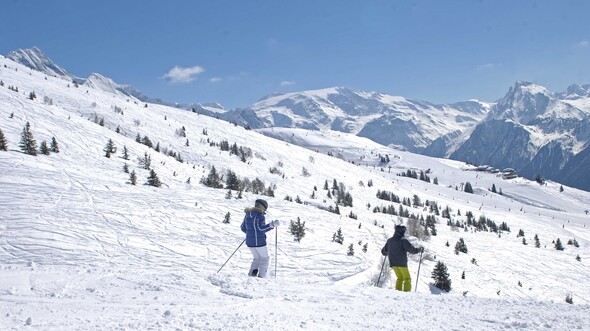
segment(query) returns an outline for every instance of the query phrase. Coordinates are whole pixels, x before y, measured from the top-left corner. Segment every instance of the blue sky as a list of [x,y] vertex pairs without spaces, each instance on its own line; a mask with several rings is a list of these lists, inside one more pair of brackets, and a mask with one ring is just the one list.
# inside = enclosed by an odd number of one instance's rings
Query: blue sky
[[149,96],[180,103],[217,101],[227,108],[244,107],[271,93],[299,91],[337,86],[384,93],[438,103],[449,103],[474,98],[492,102],[503,96],[516,80],[527,80],[547,87],[553,91],[562,91],[571,83],[590,84],[590,1],[468,1],[359,1],[353,0],[243,1],[141,1],[83,0],[57,1],[7,0],[0,3],[0,54],[6,54],[15,49],[36,46],[61,66],[76,76],[85,77],[95,71],[123,84],[131,84]]

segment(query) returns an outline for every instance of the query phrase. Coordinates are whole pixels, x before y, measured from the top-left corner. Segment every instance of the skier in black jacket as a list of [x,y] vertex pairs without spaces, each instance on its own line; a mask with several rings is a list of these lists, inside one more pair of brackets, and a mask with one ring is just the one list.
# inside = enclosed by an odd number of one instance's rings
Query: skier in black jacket
[[411,278],[407,264],[407,253],[415,254],[423,251],[423,247],[414,247],[404,236],[407,228],[403,225],[396,225],[393,237],[389,238],[381,251],[382,255],[388,256],[390,266],[393,270],[397,278],[396,285],[396,290],[400,291],[411,292]]

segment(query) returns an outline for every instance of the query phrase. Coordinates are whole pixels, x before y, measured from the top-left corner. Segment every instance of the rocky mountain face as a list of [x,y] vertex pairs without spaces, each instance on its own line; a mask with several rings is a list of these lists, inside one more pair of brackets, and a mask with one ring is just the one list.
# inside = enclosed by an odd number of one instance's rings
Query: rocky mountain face
[[520,175],[531,178],[537,175],[590,191],[590,183],[586,178],[584,171],[590,164],[589,154],[590,128],[590,100],[587,86],[572,85],[563,93],[553,94],[543,87],[527,82],[517,82],[500,101],[495,104],[485,119],[470,132],[446,144],[447,149],[445,153],[447,157],[480,165],[485,164],[500,168],[507,167],[515,169]]

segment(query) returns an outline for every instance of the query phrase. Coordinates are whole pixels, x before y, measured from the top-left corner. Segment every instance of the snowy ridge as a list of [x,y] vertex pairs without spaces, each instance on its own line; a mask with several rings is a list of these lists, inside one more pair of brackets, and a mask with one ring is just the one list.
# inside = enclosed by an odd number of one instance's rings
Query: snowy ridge
[[[0,128],[8,141],[8,151],[0,152],[0,329],[20,329],[26,324],[41,330],[152,329],[175,330],[253,329],[368,330],[410,329],[415,330],[449,329],[588,329],[588,297],[590,239],[587,209],[590,204],[590,193],[567,187],[559,193],[560,184],[549,181],[545,186],[520,178],[506,180],[457,161],[438,159],[394,150],[367,139],[342,132],[279,128],[261,129],[265,134],[282,136],[286,143],[214,118],[161,105],[137,103],[127,96],[105,92],[101,87],[77,87],[4,58],[0,60]],[[511,233],[476,232],[446,225],[446,220],[437,216],[438,235],[415,243],[426,247],[428,258],[421,263],[420,279],[416,280],[417,256],[410,257],[409,267],[418,293],[401,293],[391,290],[391,277],[386,276],[384,289],[368,285],[382,269],[380,249],[396,223],[409,220],[373,211],[374,206],[401,205],[376,198],[376,190],[387,190],[405,198],[435,201],[441,209],[448,205],[454,220],[463,221],[467,211],[510,225]],[[245,246],[239,249],[220,273],[216,273],[244,239],[239,227],[244,210],[258,197],[266,198],[270,206],[267,219],[282,219],[283,225],[268,234],[271,257],[271,277],[263,280],[245,276],[251,257]],[[258,179],[275,186],[275,198],[244,192],[242,199],[226,198],[228,190],[207,188],[198,181],[209,174],[213,165],[222,174],[231,169],[241,178]],[[61,152],[35,156],[25,155],[18,149],[19,136],[28,121],[37,143],[56,137]],[[322,185],[337,179],[354,197],[353,207],[340,206],[340,215],[323,210],[336,204]],[[431,285],[430,275],[437,261],[447,264],[453,287],[450,293],[442,293]],[[224,140],[252,150],[246,162],[213,144]],[[163,187],[144,186],[149,172],[138,161],[147,153]],[[297,244],[289,232],[288,223],[298,217],[307,224],[306,236]],[[184,163],[135,141],[137,135],[148,137],[161,148],[181,154]],[[439,185],[396,175],[408,169],[427,170]],[[453,248],[459,238],[464,238],[470,252],[456,255]],[[104,147],[110,138],[118,149],[110,158],[105,157]],[[124,164],[138,174],[138,185],[131,185]],[[345,236],[343,246],[331,240],[339,227]],[[475,195],[455,189],[467,182],[473,184]],[[430,215],[423,207],[402,206],[417,214]],[[566,250],[555,251],[552,242],[560,237]],[[493,184],[502,189],[504,196],[487,191]],[[302,198],[306,205],[284,200],[286,196]],[[523,228],[528,245],[515,235]],[[129,161],[121,158],[124,145],[129,150]],[[563,302],[567,294],[572,294],[574,305]],[[221,223],[228,212],[232,215],[229,225]],[[542,246],[534,247],[534,234],[539,236]],[[576,239],[580,247],[565,244],[568,239]],[[379,162],[385,154],[391,159],[386,165]],[[351,243],[355,255],[346,254]],[[27,98],[35,90],[36,100]],[[359,219],[347,217],[352,211]],[[16,85],[18,93],[7,88]],[[178,134],[185,127],[186,137]],[[392,301],[404,303],[392,307]]]
[[36,47],[25,49],[19,49],[10,53],[7,57],[12,60],[16,62],[20,63],[32,69],[34,69],[52,76],[61,76],[71,78],[72,76],[64,69],[55,63],[43,53],[40,49]]
[[116,84],[113,80],[97,73],[92,73],[85,81],[83,85],[87,87],[91,87],[95,89],[101,90],[108,93],[116,94],[120,94],[119,90],[120,86]]
[[438,138],[455,131],[462,131],[473,126],[483,118],[490,108],[490,104],[472,100],[450,105],[437,105],[411,100],[398,96],[394,96],[373,92],[357,91],[340,87],[281,94],[269,96],[247,108],[256,114],[258,122],[249,122],[246,118],[241,121],[255,128],[266,127],[286,127],[319,130],[334,130],[363,136],[385,145],[392,145],[412,151],[419,151],[425,148]]

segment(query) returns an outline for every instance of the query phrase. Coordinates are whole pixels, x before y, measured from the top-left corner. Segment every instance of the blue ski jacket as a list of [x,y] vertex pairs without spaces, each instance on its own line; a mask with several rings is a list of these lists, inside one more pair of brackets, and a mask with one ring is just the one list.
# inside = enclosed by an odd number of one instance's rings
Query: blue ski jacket
[[246,208],[245,211],[246,214],[243,221],[241,225],[241,229],[246,235],[246,245],[249,247],[259,247],[266,246],[266,232],[270,231],[273,227],[269,224],[265,224],[265,220],[264,211],[259,208]]

